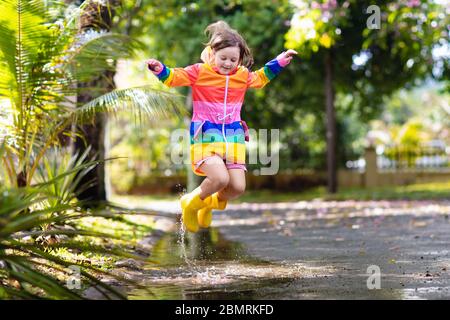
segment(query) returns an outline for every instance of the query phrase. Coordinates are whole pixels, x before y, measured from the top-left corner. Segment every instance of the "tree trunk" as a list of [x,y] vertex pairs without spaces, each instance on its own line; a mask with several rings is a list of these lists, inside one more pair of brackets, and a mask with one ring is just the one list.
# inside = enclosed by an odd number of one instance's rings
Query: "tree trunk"
[[[107,119],[105,114],[97,114],[93,124],[84,125],[80,127],[78,133],[82,135],[83,139],[78,136],[74,144],[74,152],[80,154],[84,152],[88,146],[92,146],[87,159],[105,160],[105,146],[104,142],[105,136],[105,128]],[[78,198],[79,200],[99,202],[107,200],[106,194],[105,177],[105,167],[104,163],[100,163],[93,169],[86,174],[80,181],[79,185]],[[78,101],[88,100],[92,100],[86,93],[78,96]],[[87,184],[91,185],[84,190],[80,191]]]
[[16,179],[18,189],[19,188],[26,187],[27,185],[27,172],[25,168],[23,170],[18,173]]
[[325,56],[325,87],[326,109],[326,123],[327,131],[326,129],[327,149],[327,179],[328,183],[327,188],[329,193],[335,193],[337,192],[336,147],[336,122],[334,102],[333,73],[333,59],[332,50],[329,50]]
[[[77,138],[74,145],[74,153],[82,154],[90,145],[89,159],[105,160],[105,132],[107,117],[105,114],[97,114],[92,124],[87,124],[80,127],[78,132],[83,138]],[[82,178],[78,187],[78,199],[98,203],[103,202],[107,200],[105,173],[105,164],[101,163]],[[80,19],[80,32],[91,29],[98,31],[101,30],[110,31],[112,24],[112,18],[114,11],[111,7],[111,3],[102,4],[96,1],[91,1]],[[81,90],[77,97],[78,103],[87,103],[101,94],[108,92],[114,89],[114,83],[113,79],[115,72],[107,71],[96,79],[88,83],[79,84],[79,88],[86,88],[85,90]],[[88,88],[103,88],[104,92],[91,92]],[[86,189],[82,187],[89,185]]]

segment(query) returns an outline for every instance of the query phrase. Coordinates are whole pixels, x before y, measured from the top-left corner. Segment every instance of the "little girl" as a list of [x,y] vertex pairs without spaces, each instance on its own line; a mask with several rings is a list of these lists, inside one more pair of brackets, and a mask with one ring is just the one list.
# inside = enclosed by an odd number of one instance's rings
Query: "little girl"
[[247,88],[262,88],[286,66],[297,52],[290,50],[282,53],[255,72],[248,70],[254,62],[250,50],[242,36],[222,20],[208,26],[205,31],[209,38],[209,42],[201,54],[202,62],[183,68],[169,68],[159,61],[154,59],[147,60],[148,67],[166,86],[192,86],[193,113],[190,129],[190,151],[192,168],[195,174],[206,177],[197,189],[181,197],[182,219],[187,231],[197,232],[199,227],[208,228],[212,220],[212,209],[224,210],[228,200],[235,199],[245,191],[245,160],[246,154],[245,143],[248,139],[248,129],[246,123],[240,119],[240,111]]

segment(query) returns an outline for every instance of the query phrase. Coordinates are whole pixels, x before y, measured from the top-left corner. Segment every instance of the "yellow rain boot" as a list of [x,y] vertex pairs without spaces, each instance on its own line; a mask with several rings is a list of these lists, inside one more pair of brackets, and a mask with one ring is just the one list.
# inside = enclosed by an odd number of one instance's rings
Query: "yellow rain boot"
[[182,197],[181,200],[182,216],[182,220],[187,230],[191,232],[197,232],[199,228],[197,217],[197,211],[207,206],[207,204],[204,200],[200,199],[199,191],[195,191],[187,194]]
[[199,210],[197,215],[198,217],[198,222],[199,226],[203,228],[207,228],[211,225],[212,219],[212,209],[217,209],[222,210],[226,209],[227,201],[219,201],[218,197],[218,193],[217,192],[204,199],[207,204],[208,205],[204,208]]

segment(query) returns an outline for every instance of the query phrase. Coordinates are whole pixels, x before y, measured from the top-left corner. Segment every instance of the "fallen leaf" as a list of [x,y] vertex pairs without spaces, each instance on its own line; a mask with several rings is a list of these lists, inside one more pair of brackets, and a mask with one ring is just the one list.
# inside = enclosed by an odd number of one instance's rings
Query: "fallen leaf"
[[412,224],[412,226],[416,228],[425,227],[428,225],[426,222],[422,221],[413,221]]

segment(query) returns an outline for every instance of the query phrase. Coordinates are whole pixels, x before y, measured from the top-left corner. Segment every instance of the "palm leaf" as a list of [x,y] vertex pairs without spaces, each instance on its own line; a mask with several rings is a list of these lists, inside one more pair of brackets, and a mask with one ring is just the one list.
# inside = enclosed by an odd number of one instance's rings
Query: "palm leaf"
[[9,270],[9,275],[22,283],[27,283],[35,287],[37,287],[47,292],[51,292],[58,297],[69,298],[69,299],[80,298],[80,296],[71,291],[64,286],[59,282],[42,272],[37,271],[32,268],[28,265],[29,260],[22,257],[9,257],[5,260],[20,270],[19,272],[14,270]]
[[73,45],[69,50],[66,58],[67,62],[65,65],[78,81],[83,82],[87,82],[96,78],[108,70],[115,71],[116,67],[114,62],[121,58],[131,58],[135,51],[144,47],[141,42],[132,39],[125,35],[106,32],[97,32],[92,30],[88,30],[78,35],[77,39]]
[[89,146],[81,155],[71,155],[66,152],[60,151],[55,148],[43,158],[42,165],[38,167],[38,174],[37,181],[47,182],[52,181],[52,183],[45,186],[40,186],[49,194],[53,195],[55,200],[62,204],[69,204],[85,186],[80,185],[80,182],[83,177],[96,166],[98,162],[94,161],[86,161],[87,158],[91,149]]
[[147,120],[159,119],[162,117],[169,117],[175,115],[180,116],[187,113],[185,109],[178,99],[180,96],[168,91],[162,90],[149,86],[141,86],[132,88],[122,89],[118,89],[94,99],[79,108],[75,111],[75,115],[78,121],[82,122],[91,119],[97,112],[105,112],[116,113],[122,110],[129,110],[133,112],[138,119],[142,121],[143,114],[145,114]]
[[17,108],[22,112],[26,111],[27,98],[32,94],[33,87],[29,85],[28,81],[32,76],[35,65],[41,61],[43,56],[42,51],[46,46],[45,44],[49,42],[53,39],[52,34],[46,24],[47,20],[46,7],[42,1],[36,0],[29,1],[19,0],[5,0],[0,3],[0,11],[2,15],[0,19],[0,50],[9,70],[9,74],[15,81],[15,91],[17,95],[15,102]]
[[[96,215],[81,213],[61,213],[56,216],[52,213],[66,210],[70,205],[51,207],[33,211],[28,214],[18,214],[25,207],[29,207],[43,200],[40,196],[42,191],[31,188],[24,188],[20,190],[11,190],[7,193],[0,193],[0,259],[7,264],[6,272],[0,273],[0,281],[6,277],[17,280],[21,284],[21,288],[16,290],[8,286],[1,293],[12,297],[33,299],[39,297],[65,299],[80,299],[80,295],[67,289],[62,282],[56,280],[50,271],[46,271],[39,267],[44,267],[49,270],[56,270],[63,271],[65,267],[72,265],[78,265],[84,269],[81,273],[88,284],[97,288],[108,300],[112,297],[127,298],[122,293],[97,278],[98,275],[107,275],[129,285],[136,286],[135,282],[123,278],[122,276],[71,260],[64,260],[46,251],[57,248],[76,248],[88,252],[92,252],[100,254],[141,260],[145,259],[123,249],[113,247],[108,249],[100,245],[89,244],[79,241],[63,240],[62,242],[50,245],[45,245],[20,241],[24,236],[57,234],[62,235],[82,235],[99,239],[119,239],[126,242],[123,238],[99,232],[88,230],[53,230],[45,232],[25,231],[31,229],[36,229],[41,223],[66,223],[83,217]],[[60,175],[56,178],[62,179],[65,175]],[[38,288],[41,292],[38,296],[36,292]]]
[[131,110],[139,120],[147,119],[151,121],[174,114],[183,114],[184,109],[173,94],[150,87],[142,87],[118,90],[105,94],[82,106],[77,110],[76,103],[69,98],[76,96],[78,91],[87,89],[78,87],[75,83],[85,81],[102,73],[106,70],[114,70],[116,59],[130,56],[134,49],[143,47],[141,43],[131,40],[125,36],[109,33],[95,33],[88,31],[75,38],[76,28],[69,19],[62,31],[56,25],[48,22],[51,18],[43,0],[24,1],[16,0],[7,0],[0,3],[0,70],[5,76],[0,77],[0,95],[9,99],[12,105],[11,114],[15,111],[12,124],[8,126],[7,144],[15,158],[8,158],[3,167],[8,173],[12,184],[20,173],[25,173],[27,186],[32,183],[36,170],[50,147],[58,144],[58,136],[67,131],[70,122],[91,120],[95,113],[105,111],[114,113],[119,110]]

